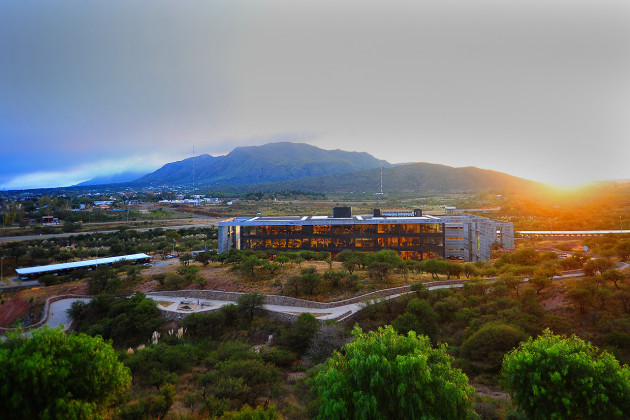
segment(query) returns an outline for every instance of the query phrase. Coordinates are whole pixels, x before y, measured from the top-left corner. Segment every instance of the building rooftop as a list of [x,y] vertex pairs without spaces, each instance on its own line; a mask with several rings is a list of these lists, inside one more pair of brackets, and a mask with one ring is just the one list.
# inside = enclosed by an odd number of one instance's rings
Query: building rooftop
[[323,224],[327,223],[338,224],[345,224],[350,223],[354,224],[371,223],[438,223],[443,222],[443,218],[427,215],[418,217],[408,216],[381,216],[379,217],[371,215],[354,215],[348,218],[336,218],[332,216],[320,215],[313,215],[309,216],[276,216],[266,217],[262,216],[240,217],[235,217],[232,221],[220,222],[220,225],[240,225],[244,224],[257,225],[261,224],[270,225],[276,224],[280,225],[285,224]]
[[147,258],[152,258],[148,255],[143,253],[135,254],[120,256],[95,259],[57,264],[24,268],[19,268],[15,270],[18,275],[24,275],[35,274],[68,269],[73,269],[98,265],[109,264],[120,261],[130,260],[130,261]]

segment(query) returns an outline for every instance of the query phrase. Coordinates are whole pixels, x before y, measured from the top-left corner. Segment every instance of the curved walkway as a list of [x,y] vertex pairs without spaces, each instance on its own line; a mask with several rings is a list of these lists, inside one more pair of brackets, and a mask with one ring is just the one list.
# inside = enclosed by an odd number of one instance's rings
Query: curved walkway
[[[326,303],[309,301],[278,296],[268,295],[266,299],[276,298],[285,299],[285,303],[267,303],[263,305],[264,309],[272,313],[285,314],[287,319],[295,318],[302,313],[310,313],[320,321],[333,320],[342,321],[346,320],[365,308],[369,302],[379,299],[393,299],[412,292],[409,285],[397,288],[381,290],[378,295],[372,294],[363,295],[349,300],[353,302],[342,301]],[[161,310],[172,313],[180,317],[193,313],[214,311],[225,305],[234,304],[241,294],[237,293],[226,294],[224,299],[211,299],[191,297],[186,291],[175,291],[173,295],[147,294],[148,297],[158,302]],[[427,285],[427,290],[462,287],[466,280],[433,282]],[[208,292],[217,293],[212,291]]]
[[[294,319],[302,313],[310,313],[321,321],[336,320],[340,322],[347,321],[363,309],[372,301],[380,299],[393,299],[412,292],[410,285],[394,288],[381,290],[346,300],[326,303],[297,299],[284,296],[266,295],[267,303],[262,306],[269,313],[279,315],[281,319],[288,320]],[[176,318],[180,319],[191,313],[206,312],[214,311],[225,305],[234,304],[242,293],[217,291],[213,290],[182,290],[169,292],[154,292],[146,293],[148,297],[158,302],[158,306],[164,315],[172,319]],[[63,295],[50,297],[45,304],[43,318],[37,323],[24,329],[40,328],[44,325],[54,328],[61,326],[66,330],[70,327],[71,321],[66,312],[74,302],[79,300],[86,302],[91,300],[90,296]],[[467,279],[428,282],[424,284],[428,290],[463,287]],[[585,276],[581,270],[572,270],[553,278],[557,281],[567,278]],[[627,268],[630,264],[618,261],[617,265],[621,269]],[[10,331],[14,329],[0,327],[0,331]],[[523,280],[528,281],[528,277]]]

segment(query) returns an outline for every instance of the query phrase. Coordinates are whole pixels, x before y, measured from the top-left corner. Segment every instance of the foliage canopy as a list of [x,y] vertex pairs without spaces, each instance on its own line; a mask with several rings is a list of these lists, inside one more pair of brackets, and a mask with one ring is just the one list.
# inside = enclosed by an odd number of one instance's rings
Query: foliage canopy
[[5,419],[25,419],[40,418],[44,419],[65,418],[87,419],[101,417],[103,410],[122,396],[129,387],[131,382],[129,370],[118,361],[113,348],[100,337],[91,337],[84,334],[75,334],[67,335],[61,330],[44,328],[33,332],[33,338],[25,338],[18,334],[9,335],[6,341],[0,342],[0,377],[3,378],[0,388],[0,412]]
[[318,418],[335,419],[404,419],[424,418],[453,419],[467,418],[472,413],[471,400],[474,390],[468,384],[468,379],[459,369],[453,368],[443,347],[432,348],[427,337],[417,335],[412,331],[406,336],[398,335],[390,325],[365,334],[358,326],[353,331],[354,340],[343,347],[342,353],[336,352],[314,379],[315,390],[322,399]]
[[554,335],[547,328],[538,339],[530,339],[504,357],[502,374],[505,386],[522,411],[530,418],[541,419],[579,418],[588,419],[605,418],[609,419],[622,418],[630,412],[630,369],[626,366],[621,367],[616,359],[607,352],[600,353],[597,348],[574,335],[568,338]]

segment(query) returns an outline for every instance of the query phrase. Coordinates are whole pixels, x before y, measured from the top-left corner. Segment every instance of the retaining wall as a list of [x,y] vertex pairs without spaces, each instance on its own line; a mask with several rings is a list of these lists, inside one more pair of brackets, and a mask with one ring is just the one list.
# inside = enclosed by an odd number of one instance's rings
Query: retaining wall
[[34,324],[20,328],[12,328],[0,327],[0,332],[23,331],[25,331],[38,328],[44,325],[48,321],[50,305],[55,302],[61,300],[71,298],[92,298],[92,296],[82,295],[66,294],[62,295],[53,296],[47,299],[44,305],[43,315],[41,320]]

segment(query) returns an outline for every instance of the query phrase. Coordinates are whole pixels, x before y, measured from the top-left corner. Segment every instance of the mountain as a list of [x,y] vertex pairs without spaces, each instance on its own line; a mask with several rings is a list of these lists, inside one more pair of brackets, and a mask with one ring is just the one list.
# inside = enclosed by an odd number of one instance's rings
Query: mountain
[[[488,190],[493,191],[528,191],[541,188],[542,184],[503,173],[474,167],[452,167],[444,165],[419,162],[415,163],[403,164],[383,169],[383,192],[412,192],[429,193],[442,192],[446,193],[475,192]],[[372,169],[339,175],[331,175],[306,178],[284,182],[264,183],[250,186],[251,189],[272,190],[293,189],[317,192],[358,192],[375,193],[380,191],[380,179],[381,173],[379,169]]]
[[116,174],[96,177],[87,181],[81,182],[75,186],[89,186],[96,185],[113,184],[127,182],[136,180],[146,174],[146,172],[130,172],[132,171]]
[[[200,187],[226,185],[233,186],[293,180],[301,178],[335,174],[342,174],[376,168],[382,166],[390,168],[390,164],[363,152],[350,152],[339,150],[324,150],[311,145],[300,143],[280,142],[282,143],[271,143],[260,146],[238,147],[225,156],[200,155],[194,158],[195,184]],[[154,172],[138,179],[132,184],[145,186],[170,185],[191,185],[193,180],[193,157],[184,160],[167,164]]]

